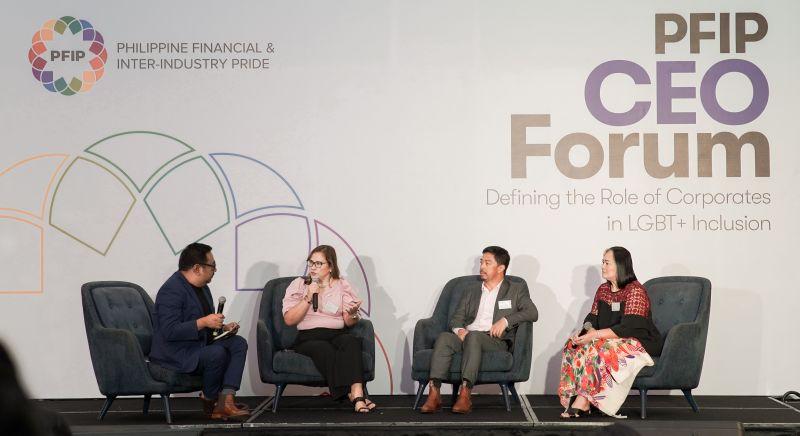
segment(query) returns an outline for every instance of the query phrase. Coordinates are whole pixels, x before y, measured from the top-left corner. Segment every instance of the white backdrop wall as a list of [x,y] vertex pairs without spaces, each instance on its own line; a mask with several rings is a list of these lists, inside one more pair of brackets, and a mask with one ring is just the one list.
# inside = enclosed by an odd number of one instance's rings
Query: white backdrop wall
[[[411,393],[410,356],[415,321],[430,315],[441,288],[451,277],[475,273],[481,248],[492,243],[506,247],[512,255],[510,273],[526,278],[541,317],[534,327],[534,360],[530,380],[517,388],[528,393],[556,392],[561,343],[585,316],[600,278],[598,265],[604,248],[621,244],[631,250],[640,281],[663,275],[704,275],[713,283],[712,312],[704,370],[698,394],[775,394],[800,387],[796,365],[800,352],[790,333],[800,300],[791,280],[798,240],[798,147],[796,119],[800,3],[782,2],[675,2],[306,1],[160,2],[39,1],[14,3],[0,33],[3,137],[0,143],[0,338],[13,352],[29,392],[39,398],[98,397],[79,302],[81,283],[96,280],[126,280],[141,284],[152,296],[177,265],[176,251],[197,238],[213,246],[220,269],[211,285],[214,297],[226,295],[228,319],[240,320],[250,345],[242,394],[269,394],[273,390],[259,381],[255,355],[258,289],[272,277],[301,274],[309,245],[329,242],[339,249],[341,266],[364,297],[380,343],[373,393]],[[584,93],[588,76],[597,66],[616,59],[640,65],[651,83],[635,85],[627,75],[613,74],[604,81],[599,96],[610,112],[627,112],[636,101],[653,102],[642,119],[614,126],[590,113]],[[642,144],[625,153],[623,174],[615,173],[610,134],[658,134],[657,157],[664,166],[673,162],[673,134],[687,135],[686,175],[655,178],[646,171]],[[727,71],[710,90],[723,109],[737,114],[768,93],[767,105],[739,125],[714,119],[701,101],[701,80],[714,65],[733,58],[762,72],[769,89],[754,85],[745,73]],[[725,174],[735,166],[721,145],[713,148],[710,178],[697,175],[708,159],[698,159],[698,133],[757,132],[768,141],[769,156],[758,165],[754,146],[743,146],[740,177]],[[587,146],[573,146],[566,155],[575,169],[603,160],[598,172],[580,180],[563,174],[564,157],[531,156],[522,177],[512,177],[512,153],[527,144],[549,143],[552,156],[564,137],[581,131],[598,141],[592,161]],[[656,13],[676,14],[689,23],[691,13],[711,13],[698,29],[712,34],[691,53],[691,33],[656,53]],[[670,92],[666,77],[656,70],[675,61],[691,61],[695,72],[673,72],[671,86],[695,89],[672,100],[672,111],[696,113],[694,121],[667,122],[669,106],[657,107],[657,88]],[[53,78],[36,76],[28,55],[32,39],[49,22],[53,30],[38,50]],[[549,114],[550,127],[529,127],[512,146],[512,115]],[[251,43],[256,53],[199,53],[193,43]],[[738,38],[768,28],[765,35],[736,53],[736,13],[754,13]],[[673,204],[676,192],[723,194],[715,204]],[[548,204],[501,204],[496,194],[548,194]],[[608,204],[599,198],[603,189],[638,195],[636,204]],[[79,78],[76,96],[48,90],[60,76]],[[85,20],[75,35],[51,22],[64,16]],[[102,34],[102,48],[96,47],[81,39],[88,25]],[[595,204],[569,204],[567,193],[595,194]],[[146,52],[151,43],[172,43],[182,53]],[[712,230],[720,218],[727,225],[743,224],[744,229]],[[85,80],[81,72],[101,69],[100,80]],[[201,63],[199,70],[179,67],[186,60]],[[106,62],[87,62],[106,49]],[[665,33],[674,34],[679,26],[668,22]],[[662,227],[646,226],[658,214]],[[730,51],[719,48],[727,37]]]

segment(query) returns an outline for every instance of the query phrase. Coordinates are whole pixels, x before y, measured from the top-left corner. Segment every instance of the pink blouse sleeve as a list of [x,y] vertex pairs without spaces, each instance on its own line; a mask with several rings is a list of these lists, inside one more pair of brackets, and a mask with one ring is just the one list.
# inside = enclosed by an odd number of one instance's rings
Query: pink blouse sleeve
[[355,301],[359,301],[361,300],[358,296],[355,291],[352,287],[349,282],[343,279],[342,282],[343,287],[342,292],[342,303],[347,304],[351,303]]
[[297,278],[287,287],[285,295],[282,302],[282,313],[284,314],[296,306],[304,297],[306,290],[303,284],[302,278]]

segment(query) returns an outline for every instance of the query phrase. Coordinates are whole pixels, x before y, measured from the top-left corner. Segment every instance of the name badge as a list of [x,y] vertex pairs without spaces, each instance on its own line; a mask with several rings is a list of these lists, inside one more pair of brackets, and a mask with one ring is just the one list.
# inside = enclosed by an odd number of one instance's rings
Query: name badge
[[323,307],[323,311],[331,314],[335,314],[338,312],[339,306],[336,304],[332,302],[327,302]]
[[498,303],[498,308],[501,309],[512,309],[511,300],[499,300]]
[[611,307],[612,311],[616,312],[620,311],[621,307],[621,303],[619,302],[612,302]]

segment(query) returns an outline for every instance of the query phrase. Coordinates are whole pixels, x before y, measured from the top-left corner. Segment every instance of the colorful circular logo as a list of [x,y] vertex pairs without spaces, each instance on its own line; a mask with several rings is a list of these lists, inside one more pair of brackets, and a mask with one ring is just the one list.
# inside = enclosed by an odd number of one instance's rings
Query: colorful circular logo
[[[45,22],[40,30],[34,34],[28,56],[32,69],[33,76],[42,83],[45,89],[65,95],[72,95],[90,90],[103,76],[107,55],[102,35],[87,21],[66,16]],[[66,46],[63,42],[54,48],[53,43],[60,39],[68,40],[69,33],[65,33],[68,29],[72,36],[80,37],[83,43],[80,47]],[[81,72],[67,80],[71,74],[63,75],[56,73],[62,64],[73,68],[78,67]],[[88,50],[83,46],[89,45]]]

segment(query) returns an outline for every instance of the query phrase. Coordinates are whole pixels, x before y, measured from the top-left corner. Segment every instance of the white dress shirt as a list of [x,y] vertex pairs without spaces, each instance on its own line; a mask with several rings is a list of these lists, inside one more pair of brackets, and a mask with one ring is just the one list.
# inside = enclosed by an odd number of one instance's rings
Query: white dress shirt
[[[493,319],[494,309],[499,291],[499,289],[503,281],[501,280],[494,288],[488,289],[485,282],[482,283],[481,288],[481,296],[478,310],[474,322],[466,326],[467,331],[480,331],[489,332],[493,324]],[[461,327],[452,329],[454,333],[457,334]]]

